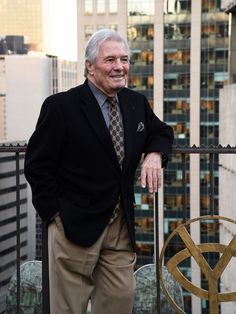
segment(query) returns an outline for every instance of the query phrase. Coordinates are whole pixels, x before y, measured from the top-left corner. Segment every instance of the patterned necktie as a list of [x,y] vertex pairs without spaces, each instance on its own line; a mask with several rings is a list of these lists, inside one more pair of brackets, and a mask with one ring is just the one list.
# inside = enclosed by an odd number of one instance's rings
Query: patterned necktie
[[113,143],[118,159],[120,166],[121,168],[124,157],[124,144],[123,127],[118,110],[117,109],[115,97],[108,97],[108,100],[110,104],[110,118],[109,129]]

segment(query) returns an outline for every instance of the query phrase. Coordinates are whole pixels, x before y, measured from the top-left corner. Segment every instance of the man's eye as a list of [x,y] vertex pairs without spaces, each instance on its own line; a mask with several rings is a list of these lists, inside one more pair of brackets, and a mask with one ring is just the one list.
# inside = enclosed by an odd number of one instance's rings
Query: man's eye
[[128,61],[129,61],[127,57],[123,57],[125,58],[121,58],[121,62],[124,63],[128,63]]
[[109,63],[113,63],[114,62],[114,58],[109,58],[105,60],[107,61],[105,62]]
[[105,61],[105,63],[112,64],[113,64],[119,61],[120,62],[123,64],[127,64],[129,62],[129,58],[127,57],[123,57],[119,58],[109,57],[111,58],[106,58]]

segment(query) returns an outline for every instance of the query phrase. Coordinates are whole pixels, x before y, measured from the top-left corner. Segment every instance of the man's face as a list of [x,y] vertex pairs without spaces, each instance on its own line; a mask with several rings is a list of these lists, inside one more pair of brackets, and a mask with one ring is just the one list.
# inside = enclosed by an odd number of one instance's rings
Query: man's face
[[98,56],[94,65],[87,61],[86,65],[89,73],[88,78],[102,91],[109,96],[114,96],[121,88],[125,87],[129,70],[129,63],[128,54],[123,43],[111,40],[108,40],[101,44],[98,52]]

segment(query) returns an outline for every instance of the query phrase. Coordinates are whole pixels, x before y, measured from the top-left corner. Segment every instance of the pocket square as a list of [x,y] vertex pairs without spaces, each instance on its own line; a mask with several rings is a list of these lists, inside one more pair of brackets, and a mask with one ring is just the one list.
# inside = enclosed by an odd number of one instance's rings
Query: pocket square
[[144,129],[144,123],[143,122],[139,122],[137,127],[136,132],[142,132]]

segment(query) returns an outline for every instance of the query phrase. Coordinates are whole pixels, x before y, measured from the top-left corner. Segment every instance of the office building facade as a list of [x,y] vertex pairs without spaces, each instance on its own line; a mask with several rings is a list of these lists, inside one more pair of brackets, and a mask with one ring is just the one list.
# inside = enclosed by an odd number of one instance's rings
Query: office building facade
[[[184,0],[108,1],[78,1],[78,29],[82,30],[78,35],[78,43],[84,47],[91,34],[99,28],[114,28],[127,37],[132,52],[129,87],[145,94],[157,115],[172,126],[175,132],[175,144],[186,145],[217,145],[219,141],[219,90],[228,82],[228,30],[229,16],[223,11],[220,0],[195,1]],[[158,194],[159,231],[160,247],[169,234],[183,219],[184,215],[188,219],[209,213],[210,207],[209,184],[209,169],[205,166],[210,156],[194,154],[190,156],[186,175],[187,179],[187,214],[183,213],[184,205],[182,183],[182,155],[173,155],[167,169],[164,174],[164,187]],[[140,188],[137,180],[135,189],[136,203],[136,233],[139,257],[138,266],[152,262],[154,250],[153,231],[154,226],[153,213],[153,196]],[[208,303],[195,299],[185,292],[185,307],[188,314],[194,307],[194,313],[208,313]],[[192,267],[190,260],[183,265],[182,270],[185,275],[190,278],[199,286],[206,287],[206,280],[200,276],[200,271]],[[214,178],[215,186],[214,213],[218,214],[218,161],[215,160]],[[207,236],[197,228],[192,230],[192,236],[198,242],[207,240]],[[80,82],[84,81],[83,74],[83,56],[78,57],[78,77]],[[169,250],[170,254],[179,251],[182,247],[183,243],[173,243]],[[209,228],[216,230],[216,240],[220,237],[217,232],[218,226],[209,221]],[[214,264],[216,256],[210,256]]]
[[14,36],[24,36],[24,40],[29,50],[42,51],[43,47],[43,25],[42,27],[43,19],[43,8],[42,6],[43,4],[41,0],[20,0],[14,1],[2,0],[0,4],[0,38],[7,35]]
[[[227,217],[235,220],[235,214],[236,194],[232,192],[232,187],[235,187],[236,181],[236,154],[221,154],[219,162],[220,166],[219,171],[219,212],[220,216]],[[229,145],[235,148],[235,138],[236,126],[235,128],[236,110],[235,102],[236,96],[236,83],[224,87],[220,92],[220,129],[219,135],[220,141],[224,146]],[[236,280],[235,271],[236,263],[235,258],[232,257],[222,275],[222,279],[220,285],[220,291],[223,293],[228,293],[236,291]],[[220,244],[228,245],[236,233],[236,225],[222,220],[220,224]],[[222,304],[222,313],[236,313],[236,302],[226,302]]]
[[[228,60],[229,70],[229,85],[225,86],[220,92],[220,101],[219,120],[220,122],[219,135],[220,142],[223,146],[230,145],[235,148],[235,138],[236,126],[235,128],[236,110],[235,102],[236,96],[236,33],[236,1],[224,0],[222,2],[222,6],[229,15],[229,56]],[[235,209],[236,197],[235,193],[232,193],[232,187],[234,187],[236,183],[236,156],[233,154],[224,154],[220,156],[219,163],[219,212],[220,216],[235,219]],[[236,279],[235,272],[236,262],[234,257],[229,262],[225,270],[222,275],[222,279],[220,285],[220,291],[223,293],[228,293],[236,291]],[[227,245],[229,244],[236,233],[236,225],[225,221],[221,221],[220,228],[220,243]],[[222,313],[236,313],[236,302],[226,302],[221,304]]]
[[[8,284],[12,276],[16,269],[16,262],[17,258],[16,249],[16,241],[17,237],[16,226],[17,222],[16,209],[16,169],[15,154],[1,153],[0,158],[0,183],[1,181],[0,190],[0,227],[1,231],[0,238],[0,313],[4,313],[6,300],[6,296]],[[20,221],[20,258],[21,262],[27,261],[28,257],[28,224],[27,201],[27,185],[23,174],[24,156],[20,156],[19,166],[20,168],[20,184],[19,189],[21,211],[18,218]]]

